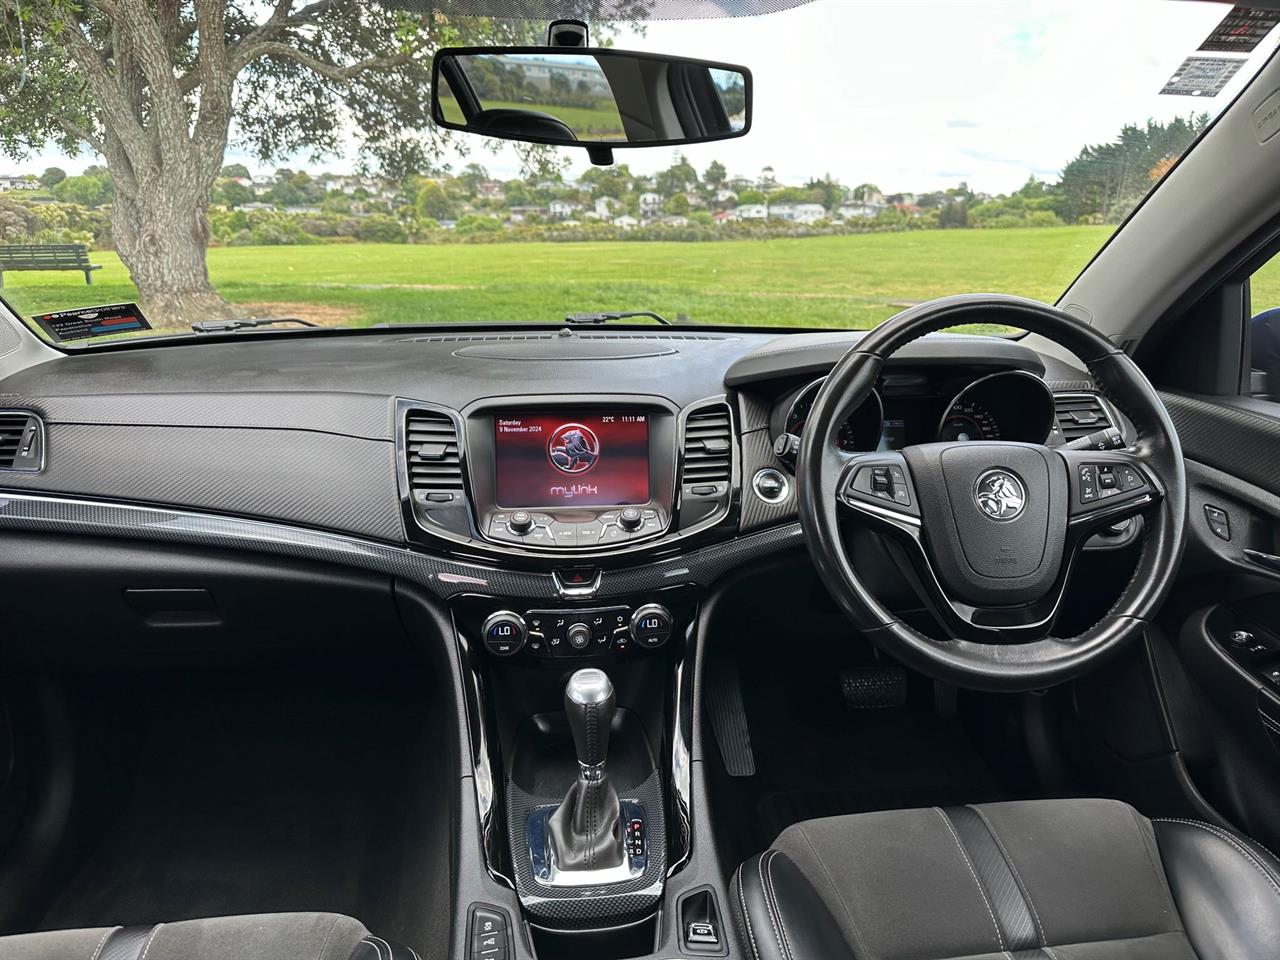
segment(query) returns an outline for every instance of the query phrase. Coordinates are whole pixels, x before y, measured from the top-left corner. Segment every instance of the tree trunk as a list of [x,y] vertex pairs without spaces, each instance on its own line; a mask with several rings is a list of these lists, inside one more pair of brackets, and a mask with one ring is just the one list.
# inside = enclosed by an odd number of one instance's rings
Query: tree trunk
[[235,316],[236,310],[216,292],[209,280],[206,259],[210,232],[207,215],[209,184],[200,183],[194,171],[187,170],[174,175],[166,170],[140,182],[134,195],[118,195],[112,206],[113,236],[117,250],[139,292],[139,301],[153,328],[186,332],[193,322]]

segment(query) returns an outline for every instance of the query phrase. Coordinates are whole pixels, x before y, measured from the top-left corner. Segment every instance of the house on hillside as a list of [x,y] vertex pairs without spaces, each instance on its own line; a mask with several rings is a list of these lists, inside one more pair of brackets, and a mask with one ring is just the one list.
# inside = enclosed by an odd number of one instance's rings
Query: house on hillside
[[663,199],[659,194],[652,192],[640,193],[639,200],[640,211],[642,216],[651,215],[657,212],[663,206]]
[[767,205],[763,204],[745,204],[736,208],[736,218],[740,220],[767,220],[769,217],[769,209]]
[[837,211],[837,216],[841,219],[866,218],[874,218],[887,207],[883,203],[850,201],[840,205]]
[[768,205],[768,219],[807,224],[816,223],[826,218],[827,214],[825,209],[821,204],[809,203],[779,203]]
[[504,184],[500,181],[491,179],[482,181],[477,184],[476,193],[478,199],[487,200],[501,199],[504,195]]
[[595,199],[594,208],[585,214],[586,218],[604,221],[612,220],[615,209],[621,207],[620,201],[607,197],[599,197]]
[[0,176],[0,190],[36,190],[40,189],[41,185],[38,180],[29,179],[25,176],[9,175],[11,176]]
[[722,223],[737,222],[740,218],[737,210],[721,210],[713,214],[713,220],[718,224]]
[[613,225],[625,230],[632,230],[639,226],[639,221],[634,217],[628,214],[624,214],[612,220]]
[[535,205],[518,205],[509,208],[509,219],[511,223],[521,223],[525,222],[532,217],[543,217],[547,216],[548,212],[547,208]]
[[689,225],[689,219],[681,215],[673,215],[664,217],[660,222],[663,226],[672,227],[685,227]]
[[577,211],[582,208],[579,204],[569,201],[557,198],[552,200],[549,205],[549,212],[552,217],[559,220],[567,220]]
[[716,191],[714,200],[718,204],[736,203],[739,194],[734,190],[726,187],[722,187]]

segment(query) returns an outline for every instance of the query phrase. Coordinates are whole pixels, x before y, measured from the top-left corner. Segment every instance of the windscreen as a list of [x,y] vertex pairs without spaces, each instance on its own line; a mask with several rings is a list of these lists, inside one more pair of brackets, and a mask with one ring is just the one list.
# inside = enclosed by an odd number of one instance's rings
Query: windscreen
[[[213,330],[499,322],[562,322],[567,315],[650,311],[679,324],[864,329],[931,297],[964,292],[1010,292],[1052,302],[1276,50],[1276,13],[1211,2],[857,2],[815,0],[763,16],[591,24],[592,43],[747,65],[753,74],[753,128],[740,139],[672,148],[616,149],[612,166],[596,166],[583,149],[502,142],[435,127],[430,116],[431,57],[439,47],[542,44],[545,22],[468,17],[465,4],[435,3],[441,12],[355,4],[294,4],[288,17],[272,17],[279,4],[230,5],[223,36],[196,27],[190,5],[176,5],[174,29],[158,30],[113,18],[106,0],[0,7],[0,296],[42,336],[70,347]],[[602,111],[604,80],[591,65],[549,72],[535,59],[483,61],[473,92],[484,108],[567,103],[584,129],[618,130],[619,116]],[[1009,333],[980,323],[975,332]]]

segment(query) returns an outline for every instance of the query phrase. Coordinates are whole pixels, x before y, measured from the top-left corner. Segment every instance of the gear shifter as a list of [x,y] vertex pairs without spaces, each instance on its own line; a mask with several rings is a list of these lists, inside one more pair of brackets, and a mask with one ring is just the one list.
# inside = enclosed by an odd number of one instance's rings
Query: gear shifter
[[610,731],[616,708],[614,689],[609,677],[599,669],[589,668],[576,671],[566,685],[564,704],[577,755],[579,775],[560,805],[549,818],[549,838],[558,870],[564,872],[605,870],[622,865],[626,857],[619,799],[608,778],[606,768]]

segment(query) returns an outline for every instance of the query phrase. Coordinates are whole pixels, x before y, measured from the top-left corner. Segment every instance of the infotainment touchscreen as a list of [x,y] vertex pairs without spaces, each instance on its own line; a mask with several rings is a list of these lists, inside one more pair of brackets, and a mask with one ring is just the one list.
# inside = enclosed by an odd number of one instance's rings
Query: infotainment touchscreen
[[634,411],[502,411],[495,415],[496,498],[500,507],[602,506],[643,504],[649,501],[649,419],[647,413]]

